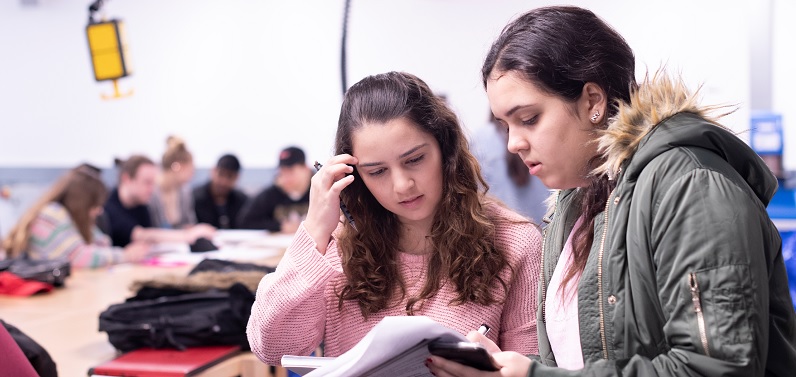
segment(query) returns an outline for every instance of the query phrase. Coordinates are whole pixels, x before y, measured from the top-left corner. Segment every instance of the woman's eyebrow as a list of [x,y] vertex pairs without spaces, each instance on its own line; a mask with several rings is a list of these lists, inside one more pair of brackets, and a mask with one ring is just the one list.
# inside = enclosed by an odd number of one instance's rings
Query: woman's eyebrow
[[[429,143],[425,143],[418,145],[405,152],[400,155],[399,154],[399,158],[404,158],[416,152],[420,149],[427,146],[428,144]],[[376,162],[367,162],[358,164],[356,165],[363,168],[367,167],[371,167],[381,165],[385,163],[383,162],[380,161]]]

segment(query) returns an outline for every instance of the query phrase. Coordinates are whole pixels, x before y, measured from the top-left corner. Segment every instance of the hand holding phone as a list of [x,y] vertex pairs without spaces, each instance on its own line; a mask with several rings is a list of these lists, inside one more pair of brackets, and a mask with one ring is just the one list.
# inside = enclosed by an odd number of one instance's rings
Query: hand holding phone
[[499,369],[494,360],[485,348],[478,343],[466,342],[455,342],[435,341],[428,344],[428,349],[431,354],[437,356],[477,369],[485,371],[498,371]]

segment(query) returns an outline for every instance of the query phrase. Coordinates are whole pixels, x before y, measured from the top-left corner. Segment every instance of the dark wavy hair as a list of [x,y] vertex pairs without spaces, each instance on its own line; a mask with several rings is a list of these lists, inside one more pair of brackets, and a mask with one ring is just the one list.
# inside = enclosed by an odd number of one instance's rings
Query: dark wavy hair
[[[631,92],[637,88],[635,77],[635,58],[631,48],[620,34],[589,10],[568,6],[558,6],[534,9],[522,15],[507,25],[490,49],[482,67],[482,76],[484,87],[494,73],[516,72],[542,90],[572,104],[580,98],[584,85],[589,82],[595,83],[606,92],[609,104],[604,119],[617,115],[617,102],[629,103]],[[585,267],[589,252],[594,239],[593,228],[595,216],[604,210],[605,202],[616,183],[604,175],[591,176],[589,185],[579,190],[581,211],[586,220],[574,235],[573,249],[574,259],[571,267],[564,276],[562,287]],[[598,155],[588,162],[591,168],[599,166],[603,161],[602,156]],[[604,129],[608,122],[603,122],[600,126]]]
[[[456,116],[446,105],[443,99],[435,95],[422,80],[408,73],[390,72],[367,77],[352,86],[345,95],[340,114],[335,145],[335,154],[353,154],[352,136],[365,125],[379,125],[398,118],[407,119],[421,130],[434,136],[441,149],[443,180],[443,196],[435,215],[430,236],[433,248],[425,284],[418,296],[408,298],[406,308],[407,314],[414,315],[415,306],[436,293],[447,278],[453,285],[458,295],[450,304],[456,305],[471,301],[485,306],[502,300],[508,284],[499,274],[509,264],[505,252],[494,247],[495,220],[484,204],[484,188],[486,184]],[[355,300],[366,317],[390,306],[397,295],[406,299],[406,284],[399,273],[398,250],[398,230],[400,226],[397,216],[381,206],[365,185],[355,168],[354,174],[357,179],[341,193],[341,198],[357,221],[358,232],[346,223],[337,238],[346,280],[338,294],[340,309],[345,300]],[[502,293],[493,290],[496,281],[502,286]]]

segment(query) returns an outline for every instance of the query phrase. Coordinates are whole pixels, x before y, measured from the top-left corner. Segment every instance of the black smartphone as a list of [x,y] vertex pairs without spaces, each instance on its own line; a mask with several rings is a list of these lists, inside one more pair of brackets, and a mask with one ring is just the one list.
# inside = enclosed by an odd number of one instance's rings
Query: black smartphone
[[481,344],[470,342],[453,342],[435,341],[428,344],[428,349],[431,354],[437,356],[484,371],[498,371],[499,369],[491,356]]

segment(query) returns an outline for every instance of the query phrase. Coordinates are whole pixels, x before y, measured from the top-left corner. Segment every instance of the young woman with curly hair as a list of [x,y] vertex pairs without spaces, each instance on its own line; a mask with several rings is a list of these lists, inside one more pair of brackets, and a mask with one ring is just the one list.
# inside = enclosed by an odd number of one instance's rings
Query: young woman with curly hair
[[[517,214],[485,198],[486,185],[455,114],[417,77],[404,73],[392,72],[365,78],[348,90],[342,106],[335,145],[335,154],[312,179],[309,212],[278,268],[261,281],[247,330],[252,349],[264,362],[277,365],[284,354],[307,355],[324,341],[326,356],[338,356],[351,348],[385,316],[423,315],[465,334],[486,322],[494,330],[488,336],[501,347],[525,354],[537,352],[535,320],[541,239],[537,226]],[[339,207],[342,199],[356,222],[356,228],[341,219]]]

